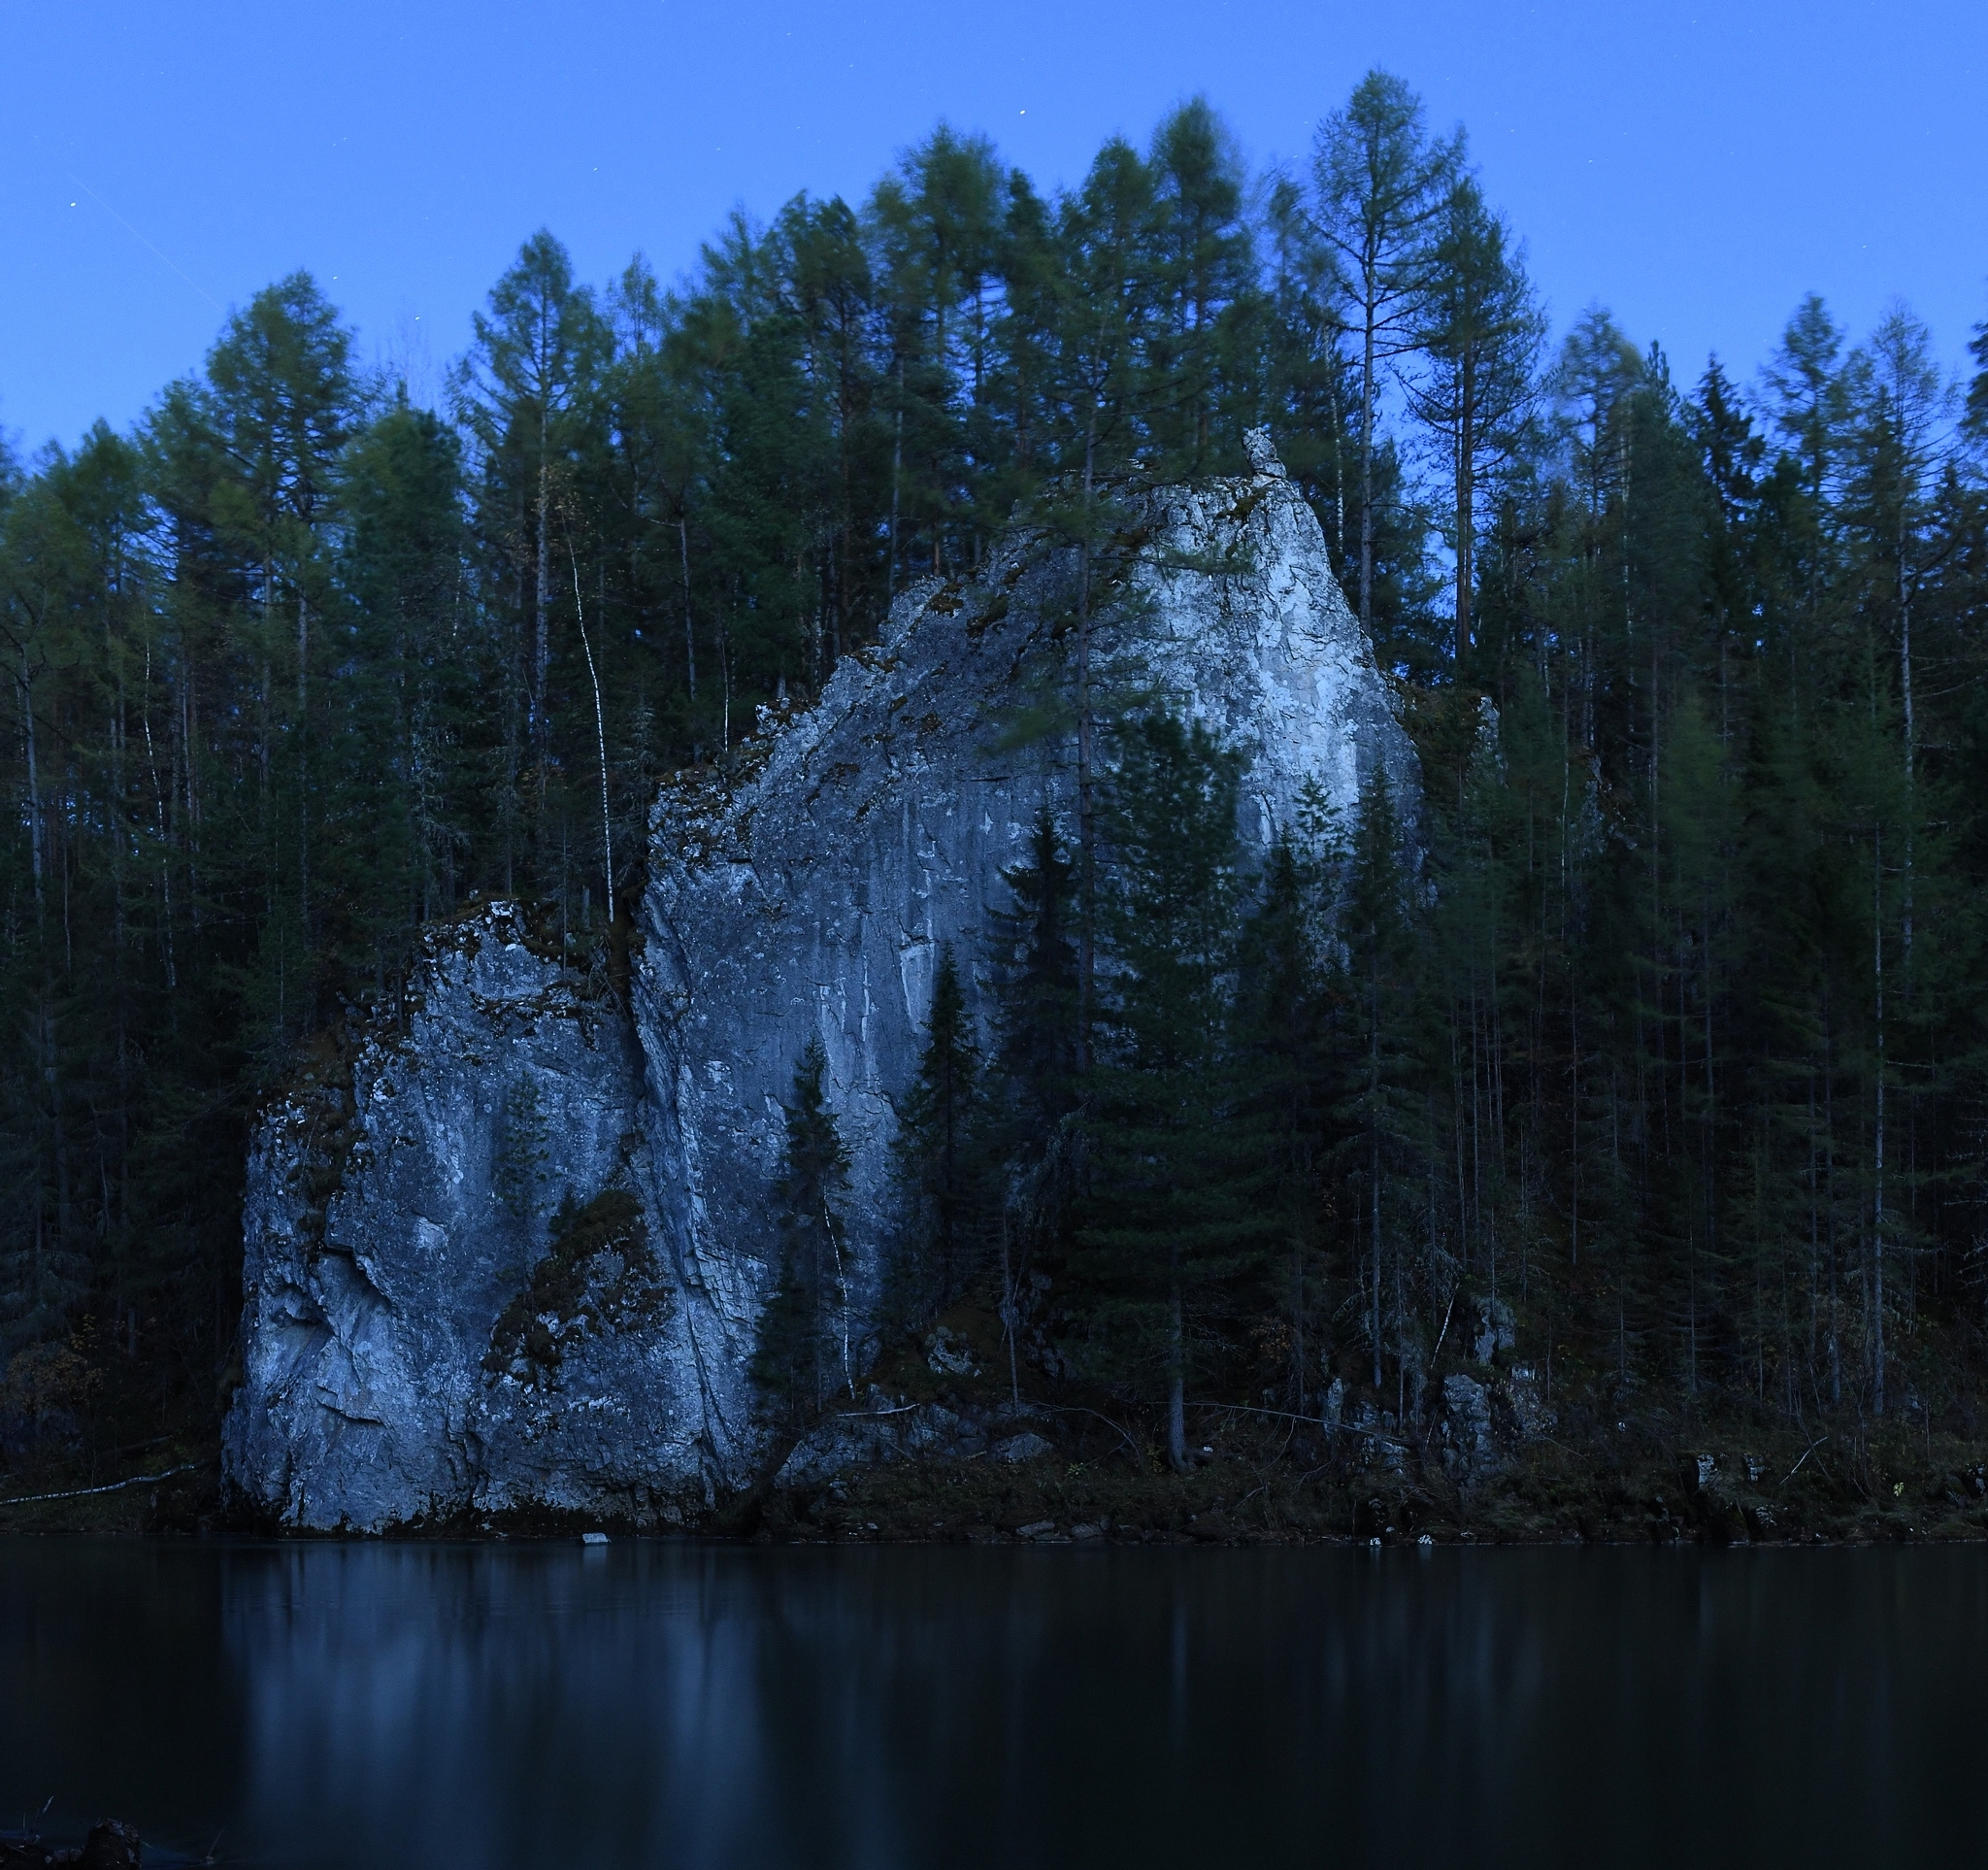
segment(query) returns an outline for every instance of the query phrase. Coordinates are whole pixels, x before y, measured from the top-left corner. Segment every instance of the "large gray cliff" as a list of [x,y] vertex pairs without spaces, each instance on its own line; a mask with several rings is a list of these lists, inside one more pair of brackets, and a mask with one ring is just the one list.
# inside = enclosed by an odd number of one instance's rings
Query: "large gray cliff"
[[[1068,818],[1075,795],[1069,711],[1077,558],[1041,535],[1017,530],[972,579],[928,583],[898,602],[884,643],[845,659],[808,712],[769,715],[727,775],[697,774],[667,789],[652,815],[647,886],[627,987],[577,974],[504,904],[434,932],[395,1028],[365,1039],[344,1083],[307,1082],[266,1117],[252,1150],[248,1189],[244,1379],[227,1420],[230,1483],[287,1525],[361,1528],[531,1505],[678,1523],[748,1475],[756,1450],[747,1370],[758,1311],[774,1280],[770,1200],[796,1061],[812,1037],[826,1048],[828,1091],[852,1156],[850,1227],[860,1295],[878,1276],[895,1106],[911,1079],[941,946],[975,966],[987,921],[1042,805]],[[1266,847],[1310,786],[1346,812],[1376,766],[1412,817],[1418,773],[1368,645],[1332,576],[1316,519],[1259,439],[1253,475],[1148,495],[1098,565],[1093,661],[1110,706],[1165,706],[1200,719],[1246,756],[1242,834]]]

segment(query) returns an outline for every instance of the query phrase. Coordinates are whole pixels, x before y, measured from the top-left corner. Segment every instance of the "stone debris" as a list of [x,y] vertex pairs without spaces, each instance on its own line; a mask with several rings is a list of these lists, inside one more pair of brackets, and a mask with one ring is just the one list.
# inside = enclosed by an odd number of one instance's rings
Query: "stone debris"
[[925,1341],[928,1365],[935,1374],[966,1378],[977,1377],[980,1373],[968,1341],[941,1324]]
[[1029,1461],[1051,1452],[1052,1446],[1044,1436],[1031,1431],[1025,1431],[994,1445],[990,1452],[995,1459],[1014,1463]]

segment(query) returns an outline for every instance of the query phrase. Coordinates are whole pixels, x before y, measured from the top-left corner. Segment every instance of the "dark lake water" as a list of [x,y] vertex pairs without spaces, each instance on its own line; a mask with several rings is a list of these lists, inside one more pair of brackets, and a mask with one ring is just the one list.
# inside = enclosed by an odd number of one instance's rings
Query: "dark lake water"
[[912,1866],[916,1865],[1931,1863],[1980,1859],[1988,1771],[1988,1549],[1787,1552],[738,1549],[677,1544],[209,1546],[20,1540],[0,1545],[0,1825],[53,1793],[50,1831],[79,1833],[94,1812],[125,1815],[154,1843],[233,1862],[312,1866]]

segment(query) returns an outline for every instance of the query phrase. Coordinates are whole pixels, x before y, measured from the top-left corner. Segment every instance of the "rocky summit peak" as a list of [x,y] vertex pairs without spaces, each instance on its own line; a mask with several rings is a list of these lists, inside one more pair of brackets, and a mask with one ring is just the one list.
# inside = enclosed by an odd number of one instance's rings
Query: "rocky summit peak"
[[1245,429],[1243,438],[1245,452],[1253,472],[1259,475],[1280,479],[1287,478],[1285,468],[1275,448],[1268,425]]

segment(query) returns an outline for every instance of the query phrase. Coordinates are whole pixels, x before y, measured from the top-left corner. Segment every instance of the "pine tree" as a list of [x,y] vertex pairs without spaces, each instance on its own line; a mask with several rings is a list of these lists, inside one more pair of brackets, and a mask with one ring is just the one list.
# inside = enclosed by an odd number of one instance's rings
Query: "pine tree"
[[329,536],[337,516],[340,457],[358,417],[348,333],[308,274],[296,274],[258,293],[228,324],[207,358],[205,382],[175,384],[149,425],[154,487],[173,526],[173,596],[186,625],[212,633],[215,651],[240,656],[253,674],[240,703],[248,712],[227,724],[239,793],[211,795],[215,810],[248,817],[253,831],[241,840],[211,826],[241,877],[231,880],[256,929],[255,954],[244,983],[260,1027],[252,1042],[273,1076],[286,1048],[319,1019],[319,932],[312,874],[318,845],[318,774],[326,754],[323,616],[331,600]]
[[1204,100],[1197,98],[1174,111],[1155,131],[1148,162],[1154,187],[1147,241],[1153,316],[1144,351],[1149,383],[1147,471],[1165,479],[1189,478],[1240,465],[1240,438],[1255,414],[1248,395],[1253,329],[1260,312],[1254,232],[1244,210],[1245,181],[1232,134]]
[[886,394],[892,418],[889,541],[891,592],[916,571],[942,576],[977,560],[981,542],[970,494],[973,442],[986,439],[979,419],[991,377],[991,286],[998,265],[1002,176],[991,146],[982,138],[962,138],[944,123],[878,186],[869,210],[883,262],[879,270],[890,336]]

